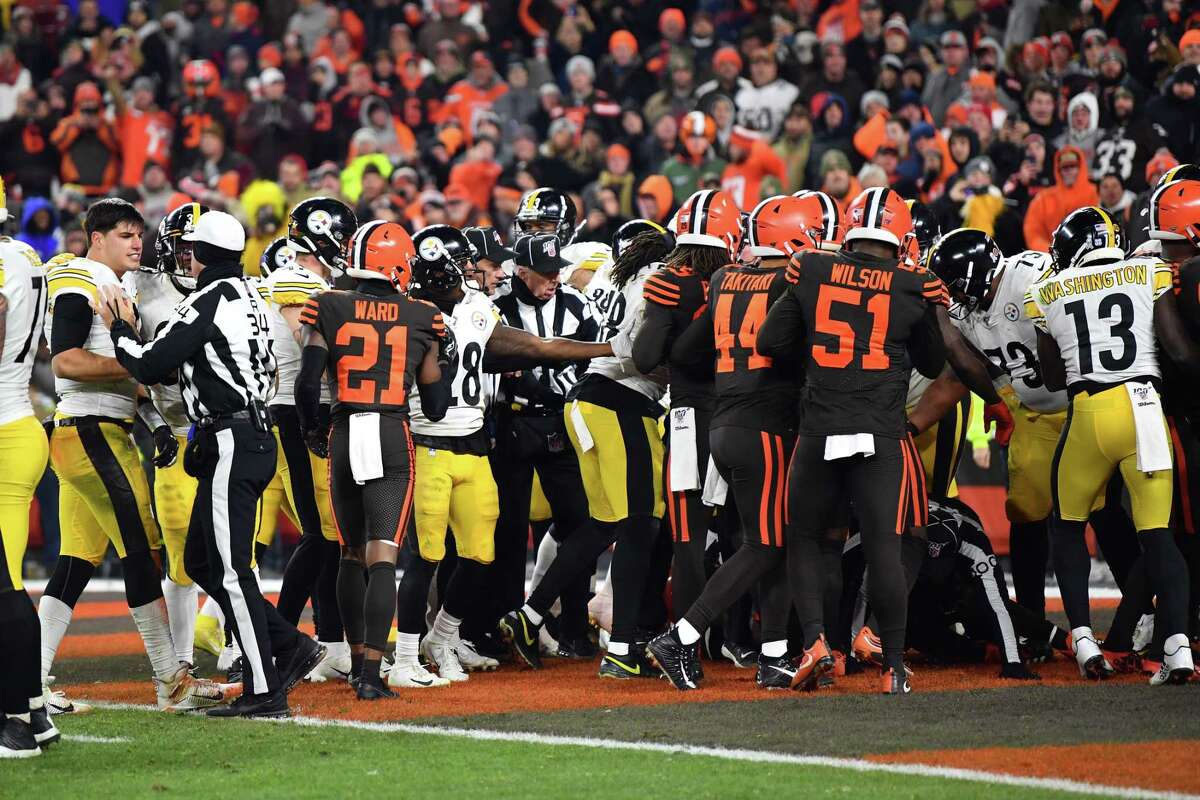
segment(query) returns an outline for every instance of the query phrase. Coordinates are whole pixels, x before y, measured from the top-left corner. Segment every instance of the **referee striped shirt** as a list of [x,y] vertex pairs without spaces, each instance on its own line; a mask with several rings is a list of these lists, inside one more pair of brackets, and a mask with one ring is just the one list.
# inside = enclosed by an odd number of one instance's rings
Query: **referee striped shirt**
[[210,267],[200,274],[197,290],[177,306],[167,323],[153,340],[142,343],[132,327],[119,321],[114,323],[111,333],[118,361],[141,383],[149,385],[170,382],[177,371],[188,416],[193,422],[205,417],[232,413],[246,409],[252,401],[266,403],[274,389],[277,365],[271,342],[267,304],[255,279],[214,274],[209,282],[204,280],[214,269]]

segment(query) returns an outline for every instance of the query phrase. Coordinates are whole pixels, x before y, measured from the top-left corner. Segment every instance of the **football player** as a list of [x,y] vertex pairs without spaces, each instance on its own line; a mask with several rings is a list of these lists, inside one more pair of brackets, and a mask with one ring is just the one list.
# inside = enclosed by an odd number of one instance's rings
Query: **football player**
[[[39,256],[28,244],[0,236],[0,556],[0,682],[0,711],[6,716],[0,725],[0,758],[34,757],[60,737],[48,714],[41,687],[38,660],[40,646],[38,616],[22,582],[23,559],[28,542],[30,509],[34,492],[46,468],[49,450],[46,436],[34,414],[28,392],[46,310],[46,277]],[[0,224],[8,219],[4,189],[0,181]]]
[[[361,701],[396,696],[383,682],[380,669],[396,607],[395,568],[399,545],[407,529],[413,501],[413,445],[409,430],[408,401],[415,383],[427,418],[441,419],[449,402],[448,381],[443,380],[439,358],[446,364],[449,349],[442,314],[430,304],[416,301],[403,294],[411,275],[406,258],[412,253],[411,237],[396,223],[386,223],[354,233],[346,274],[355,280],[354,289],[322,292],[308,299],[301,316],[302,363],[295,384],[296,412],[304,441],[317,456],[330,459],[330,488],[335,523],[344,548],[337,581],[338,606],[351,652],[351,682]],[[330,422],[324,423],[320,410],[320,387],[326,368],[337,383]]]
[[[116,360],[109,332],[91,306],[102,286],[119,286],[121,276],[139,267],[144,223],[140,213],[127,201],[105,198],[89,207],[85,224],[89,245],[87,257],[66,259],[48,271],[49,311],[46,323],[59,402],[50,441],[50,460],[60,481],[59,512],[63,524],[59,559],[39,606],[43,684],[48,683],[54,656],[70,624],[75,604],[111,544],[121,559],[128,604],[152,665],[159,707],[184,710],[215,705],[240,695],[241,684],[222,685],[191,677],[188,666],[180,664],[171,634],[156,560],[162,539],[151,509],[149,486],[130,432],[135,414],[154,432],[157,467],[173,463],[179,444],[150,402],[137,404],[138,385]],[[47,699],[52,714],[83,711],[83,704],[73,704],[58,691]]]
[[551,234],[556,238],[560,251],[568,245],[574,233],[577,217],[577,210],[572,200],[564,193],[548,187],[540,187],[527,192],[521,199],[518,211],[513,221],[510,238],[513,242],[523,234]]
[[986,370],[957,333],[945,312],[946,289],[937,277],[913,267],[906,256],[913,233],[911,213],[901,197],[887,188],[866,189],[850,204],[844,248],[836,254],[807,251],[792,257],[796,281],[771,309],[757,334],[757,354],[778,358],[797,353],[804,358],[805,386],[800,405],[800,433],[787,477],[789,518],[788,571],[804,634],[805,653],[796,673],[796,685],[805,687],[833,669],[834,661],[822,635],[824,594],[820,542],[834,525],[838,505],[848,497],[858,519],[871,580],[871,602],[879,621],[883,663],[882,690],[891,695],[912,691],[903,662],[907,590],[901,551],[919,549],[923,561],[924,542],[908,533],[911,527],[923,527],[927,513],[924,476],[903,408],[912,364],[928,377],[939,372],[943,355],[972,389],[989,402],[1000,403]]
[[[813,222],[805,213],[805,201],[794,197],[774,197],[764,200],[751,212],[747,225],[746,265],[731,264],[713,273],[707,304],[698,318],[674,344],[671,357],[692,370],[705,366],[713,372],[714,407],[708,429],[709,449],[717,471],[728,486],[741,523],[741,547],[712,576],[674,628],[650,641],[649,650],[658,666],[677,689],[697,689],[698,667],[695,645],[712,622],[743,594],[758,585],[762,630],[756,684],[765,688],[789,688],[796,670],[787,653],[787,630],[790,602],[784,559],[784,479],[796,432],[798,396],[797,370],[794,358],[774,358],[756,353],[757,337],[770,306],[788,290],[788,252],[816,247],[809,234]],[[741,248],[740,216],[723,191],[684,209],[678,218],[680,243],[724,244],[731,259]]]
[[1154,257],[1126,259],[1120,227],[1102,208],[1086,207],[1070,213],[1056,229],[1051,244],[1051,271],[1026,291],[1025,310],[1038,329],[1038,355],[1047,388],[1070,391],[1069,415],[1052,464],[1054,515],[1051,522],[1052,558],[1071,630],[1071,642],[1082,677],[1102,680],[1114,671],[1092,634],[1088,596],[1089,557],[1083,532],[1092,504],[1115,470],[1120,470],[1129,494],[1151,587],[1157,596],[1158,623],[1166,634],[1162,667],[1151,679],[1152,686],[1189,680],[1193,666],[1186,621],[1187,567],[1169,529],[1172,506],[1173,465],[1170,440],[1159,396],[1160,376],[1158,346],[1192,375],[1200,361],[1176,310],[1170,266]]

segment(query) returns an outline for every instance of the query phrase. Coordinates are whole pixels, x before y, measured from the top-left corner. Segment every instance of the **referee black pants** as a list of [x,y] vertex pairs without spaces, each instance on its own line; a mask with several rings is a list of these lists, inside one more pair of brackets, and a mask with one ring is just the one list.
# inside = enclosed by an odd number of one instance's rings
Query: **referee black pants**
[[195,433],[203,439],[204,456],[185,549],[185,568],[203,590],[217,601],[243,653],[246,667],[245,692],[256,694],[272,692],[281,687],[272,654],[294,649],[300,635],[296,627],[283,619],[273,605],[264,599],[251,568],[259,500],[275,474],[276,446],[271,431],[259,432],[249,421],[237,420]]

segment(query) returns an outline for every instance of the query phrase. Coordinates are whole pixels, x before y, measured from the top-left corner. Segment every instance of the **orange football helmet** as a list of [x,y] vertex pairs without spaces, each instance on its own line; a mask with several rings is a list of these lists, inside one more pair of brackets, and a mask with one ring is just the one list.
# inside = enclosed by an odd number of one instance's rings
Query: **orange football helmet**
[[740,210],[728,193],[720,190],[702,190],[695,193],[681,206],[674,219],[677,243],[726,248],[732,259],[740,248],[743,230]]
[[809,235],[815,242],[818,249],[833,251],[840,249],[843,232],[843,222],[840,207],[828,194],[815,190],[801,190],[792,196],[804,202],[805,218],[808,222]]
[[863,191],[852,201],[847,210],[848,227],[844,240],[847,244],[857,240],[871,240],[895,246],[900,256],[906,255],[914,235],[912,217],[907,204],[895,191],[884,187],[875,187]]
[[374,220],[359,227],[351,239],[349,247],[349,264],[345,274],[358,279],[390,280],[400,291],[405,291],[411,278],[410,260],[415,256],[415,249],[410,234],[398,223]]
[[203,59],[189,61],[184,67],[182,76],[186,94],[190,97],[208,96],[209,97],[216,96],[220,87],[220,76],[217,68],[212,61]]
[[745,255],[752,257],[784,257],[805,249],[817,248],[817,241],[812,236],[812,220],[805,214],[812,211],[812,203],[793,196],[775,196],[764,199],[750,212],[746,227],[746,242]]
[[692,136],[701,136],[707,139],[710,143],[716,139],[716,124],[713,118],[700,111],[694,111],[686,114],[681,121],[679,128],[679,137],[682,142]]
[[1178,241],[1187,239],[1195,248],[1200,248],[1200,180],[1178,180],[1158,187],[1152,194],[1149,211],[1149,236],[1154,239]]

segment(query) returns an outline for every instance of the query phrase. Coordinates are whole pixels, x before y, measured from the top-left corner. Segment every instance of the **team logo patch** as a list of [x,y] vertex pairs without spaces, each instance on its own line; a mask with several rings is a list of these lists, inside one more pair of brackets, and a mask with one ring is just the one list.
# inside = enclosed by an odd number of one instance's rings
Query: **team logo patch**
[[428,261],[436,260],[440,256],[444,249],[443,242],[434,235],[423,240],[418,248],[418,252],[421,258]]
[[307,219],[307,227],[314,233],[320,235],[329,235],[332,227],[333,219],[329,212],[322,209],[319,209],[312,212]]
[[945,543],[929,541],[928,544],[928,554],[930,558],[937,558],[940,556],[941,552],[945,545]]
[[487,326],[487,317],[480,311],[476,311],[472,313],[471,321],[473,326],[481,331],[485,330]]
[[1020,317],[1020,313],[1016,304],[1012,303],[1007,303],[1004,307],[1003,311],[1005,318],[1011,322],[1016,322]]

